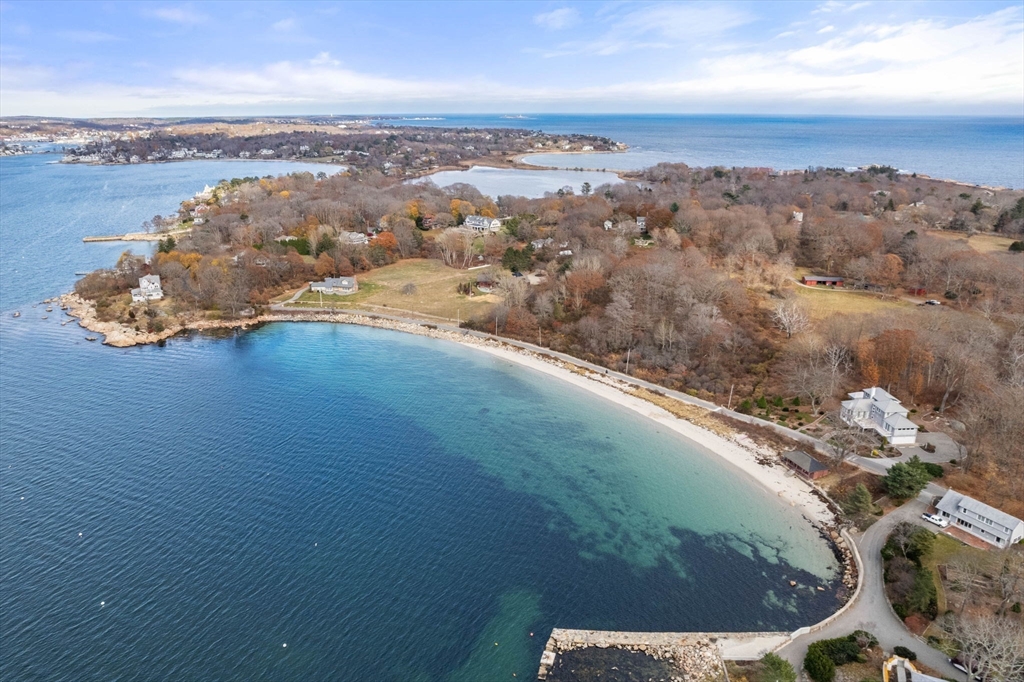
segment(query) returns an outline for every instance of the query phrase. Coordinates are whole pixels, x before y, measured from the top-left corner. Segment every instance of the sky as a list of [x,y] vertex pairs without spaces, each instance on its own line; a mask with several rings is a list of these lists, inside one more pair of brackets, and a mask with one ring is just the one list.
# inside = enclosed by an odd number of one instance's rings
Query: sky
[[405,2],[29,2],[2,0],[0,4],[0,114],[81,117],[432,113],[734,113],[876,115],[1024,115],[1024,2],[837,2]]

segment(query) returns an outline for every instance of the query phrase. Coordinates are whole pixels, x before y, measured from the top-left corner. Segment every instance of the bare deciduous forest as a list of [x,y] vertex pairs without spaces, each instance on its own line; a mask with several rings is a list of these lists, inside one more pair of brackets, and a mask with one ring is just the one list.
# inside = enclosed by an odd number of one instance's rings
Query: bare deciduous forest
[[[929,414],[961,444],[961,464],[946,482],[1020,516],[1024,511],[1024,409],[1024,193],[937,181],[877,167],[855,172],[830,168],[778,174],[762,168],[695,168],[663,163],[614,185],[554,192],[540,199],[483,196],[470,185],[405,184],[376,170],[354,168],[335,176],[303,174],[222,182],[210,197],[184,202],[177,216],[156,217],[147,228],[192,227],[187,236],[163,241],[152,263],[126,254],[113,270],[95,272],[79,282],[77,290],[109,318],[154,327],[165,316],[213,315],[236,316],[316,277],[357,275],[407,258],[434,258],[454,268],[491,264],[494,291],[501,297],[488,314],[463,324],[536,343],[623,371],[651,381],[800,428],[835,407],[847,392],[877,384],[896,395],[919,417]],[[130,309],[125,292],[149,271],[160,275],[169,299],[144,311]],[[501,218],[502,230],[477,234],[462,224],[470,214]],[[844,277],[841,291],[805,286],[798,280],[810,274]],[[476,272],[467,273],[463,293],[473,294]]]

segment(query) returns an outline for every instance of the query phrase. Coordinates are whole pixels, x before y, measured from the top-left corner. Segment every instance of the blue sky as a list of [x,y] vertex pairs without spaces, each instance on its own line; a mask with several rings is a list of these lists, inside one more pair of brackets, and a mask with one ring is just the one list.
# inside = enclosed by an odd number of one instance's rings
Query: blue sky
[[1024,5],[1020,2],[737,2],[733,3],[515,2],[382,2],[72,3],[1,0],[0,5],[0,113],[60,116],[435,113],[650,112],[654,113],[931,114],[1024,115]]

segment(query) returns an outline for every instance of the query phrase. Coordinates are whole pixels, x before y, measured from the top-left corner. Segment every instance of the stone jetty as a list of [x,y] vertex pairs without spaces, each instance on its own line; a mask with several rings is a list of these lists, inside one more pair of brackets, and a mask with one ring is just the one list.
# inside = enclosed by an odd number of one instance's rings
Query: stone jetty
[[546,645],[538,675],[538,680],[546,680],[559,655],[566,652],[593,648],[602,649],[613,648],[628,652],[641,653],[669,664],[677,673],[672,682],[711,682],[726,679],[725,667],[719,647],[714,636],[707,633],[646,633],[561,629],[555,628]]

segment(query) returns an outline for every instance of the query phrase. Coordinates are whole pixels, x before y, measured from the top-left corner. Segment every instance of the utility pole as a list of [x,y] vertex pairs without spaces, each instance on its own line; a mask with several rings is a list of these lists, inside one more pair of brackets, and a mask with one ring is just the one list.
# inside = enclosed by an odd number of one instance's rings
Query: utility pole
[[729,396],[727,409],[731,409],[731,402],[733,395],[734,384],[732,384],[730,388],[730,392]]
[[631,351],[630,347],[627,352],[627,356],[626,369],[625,373],[629,376],[629,367]]

